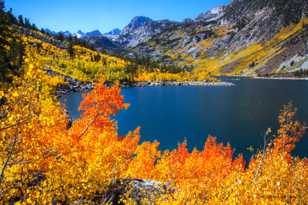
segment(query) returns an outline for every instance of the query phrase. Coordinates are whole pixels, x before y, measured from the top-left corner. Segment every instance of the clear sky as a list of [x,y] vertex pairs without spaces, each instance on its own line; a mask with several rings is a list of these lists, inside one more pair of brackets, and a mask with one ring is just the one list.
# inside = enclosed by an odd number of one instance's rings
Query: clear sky
[[186,18],[194,18],[200,13],[208,10],[217,6],[227,4],[231,0],[5,0],[6,8],[12,8],[15,15],[21,14],[26,17],[30,18],[31,22],[35,23],[39,28],[48,28],[55,31],[68,31],[75,32],[80,29],[84,31],[90,31],[98,28],[101,32],[106,32],[114,28],[118,28],[122,29],[135,16],[146,16],[155,20],[166,19],[180,21]]

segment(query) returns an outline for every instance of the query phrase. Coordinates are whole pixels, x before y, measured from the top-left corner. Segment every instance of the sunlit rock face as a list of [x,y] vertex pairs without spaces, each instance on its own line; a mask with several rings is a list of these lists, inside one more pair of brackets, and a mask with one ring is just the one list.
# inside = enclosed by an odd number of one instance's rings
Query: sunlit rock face
[[165,20],[155,21],[147,17],[141,16],[136,16],[138,17],[134,17],[128,25],[124,27],[118,39],[117,39],[119,43],[125,47],[129,48],[134,47],[140,44],[147,41],[155,35],[160,33],[164,30],[176,24],[177,23],[167,20]]

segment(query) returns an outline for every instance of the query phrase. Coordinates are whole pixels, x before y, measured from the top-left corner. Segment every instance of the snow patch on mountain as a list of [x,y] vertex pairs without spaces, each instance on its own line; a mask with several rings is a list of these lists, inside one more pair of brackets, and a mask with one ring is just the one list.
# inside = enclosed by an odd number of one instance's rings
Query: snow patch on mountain
[[221,18],[222,17],[223,17],[224,12],[224,8],[223,6],[219,6],[219,7],[214,8],[206,12],[201,13],[196,19],[198,21],[215,21]]

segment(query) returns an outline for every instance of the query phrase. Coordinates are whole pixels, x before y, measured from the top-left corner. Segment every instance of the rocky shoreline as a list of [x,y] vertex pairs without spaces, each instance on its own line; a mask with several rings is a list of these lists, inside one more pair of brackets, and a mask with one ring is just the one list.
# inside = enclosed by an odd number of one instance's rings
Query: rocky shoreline
[[163,86],[234,86],[234,84],[230,82],[223,82],[219,81],[215,82],[199,81],[156,81],[152,82],[146,81],[144,82],[133,82],[128,84],[124,83],[121,84],[122,87],[145,87],[150,86],[148,87]]
[[[234,86],[234,83],[222,81],[213,82],[203,81],[150,81],[134,82],[122,81],[124,82],[120,82],[120,86],[124,88],[133,87],[146,87],[167,86],[223,86],[227,87]],[[94,88],[93,87],[93,83],[91,82],[83,82],[79,80],[66,76],[60,74],[56,72],[49,69],[44,70],[50,75],[53,76],[61,76],[64,80],[66,83],[58,87],[56,91],[56,95],[59,96],[65,95],[71,92],[85,92],[89,91]],[[106,86],[111,86],[115,83],[107,81],[105,83]]]
[[56,95],[58,96],[62,96],[72,92],[84,91],[85,92],[90,90],[93,89],[93,83],[89,82],[83,82],[79,80],[66,76],[49,69],[45,69],[45,71],[48,75],[55,76],[59,76],[63,78],[65,82],[65,84],[60,85],[56,90]]
[[[156,81],[154,82],[121,82],[120,85],[122,88],[139,87],[148,87],[169,86],[223,86],[228,87],[233,86],[236,84],[229,82],[223,82],[219,81],[217,82],[195,81],[185,81],[181,82],[173,81]],[[74,80],[67,81],[67,84],[61,85],[61,86],[57,88],[57,95],[63,95],[67,94],[71,92],[85,92],[89,91],[94,88],[93,87],[93,83],[89,82],[84,83],[80,81],[74,79]],[[105,85],[110,86],[114,85],[113,84],[112,82],[105,82]]]

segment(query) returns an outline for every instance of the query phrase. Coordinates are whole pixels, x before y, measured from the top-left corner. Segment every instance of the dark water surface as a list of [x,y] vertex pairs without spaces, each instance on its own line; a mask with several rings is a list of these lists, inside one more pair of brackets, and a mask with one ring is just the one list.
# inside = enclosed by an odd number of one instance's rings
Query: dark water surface
[[[256,148],[262,147],[263,141],[263,135],[268,127],[277,128],[277,117],[282,106],[291,101],[298,109],[297,119],[308,122],[308,81],[294,80],[276,80],[246,79],[244,78],[239,80],[229,79],[227,80],[236,84],[232,87],[182,86],[184,87],[154,87],[132,88],[122,89],[122,93],[125,97],[125,101],[131,104],[129,109],[122,111],[116,118],[118,121],[120,135],[124,135],[129,131],[141,126],[141,141],[149,140],[152,141],[157,140],[161,142],[160,149],[172,149],[176,147],[178,143],[187,140],[190,150],[194,147],[203,148],[204,142],[209,134],[216,136],[219,142],[229,143],[235,148],[237,153],[244,153],[247,159],[249,155],[247,148],[252,145]],[[72,93],[66,97],[66,107],[72,118],[79,117],[78,105],[81,100],[81,93]],[[308,156],[308,135],[306,134],[295,150],[294,155]]]

